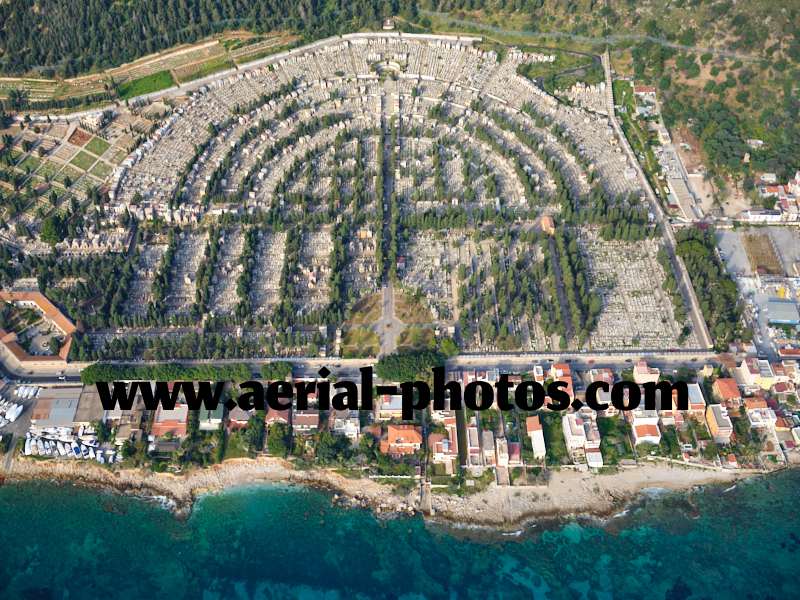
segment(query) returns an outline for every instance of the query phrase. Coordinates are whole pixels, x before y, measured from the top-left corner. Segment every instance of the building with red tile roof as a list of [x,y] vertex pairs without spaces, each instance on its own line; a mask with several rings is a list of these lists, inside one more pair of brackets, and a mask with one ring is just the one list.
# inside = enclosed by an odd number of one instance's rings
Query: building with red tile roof
[[718,378],[713,384],[713,392],[719,401],[730,408],[741,405],[742,398],[737,381],[733,378]]
[[409,424],[389,424],[387,428],[386,436],[381,440],[380,447],[381,452],[393,456],[401,456],[413,454],[421,448],[423,441],[421,428],[417,426]]
[[661,439],[660,432],[657,425],[649,424],[641,424],[633,427],[632,429],[635,445],[642,443],[646,443],[659,444]]
[[19,367],[24,368],[49,367],[66,363],[69,355],[72,343],[72,336],[78,329],[74,323],[68,318],[43,294],[37,291],[9,291],[1,290],[0,295],[0,301],[36,310],[65,337],[58,354],[52,355],[30,355],[19,343],[15,333],[0,329],[0,348],[2,348],[2,356],[9,359]]

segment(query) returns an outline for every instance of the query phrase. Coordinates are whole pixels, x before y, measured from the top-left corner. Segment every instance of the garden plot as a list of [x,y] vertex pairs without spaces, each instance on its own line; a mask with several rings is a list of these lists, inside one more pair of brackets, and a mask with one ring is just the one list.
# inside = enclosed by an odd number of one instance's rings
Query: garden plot
[[141,247],[139,258],[134,275],[128,289],[128,299],[125,310],[127,315],[143,317],[147,315],[147,308],[152,299],[152,284],[167,248],[167,244],[148,244]]
[[179,235],[171,267],[170,282],[170,289],[166,300],[168,312],[171,315],[188,312],[195,300],[196,290],[196,278],[198,269],[204,257],[204,251],[208,236],[207,232],[184,231]]
[[244,232],[241,227],[225,230],[220,236],[218,253],[212,281],[212,289],[210,297],[210,307],[214,315],[228,315],[234,313],[238,300],[236,289],[236,282],[243,268],[239,261],[243,249],[244,239]]
[[287,233],[283,232],[272,232],[258,231],[259,239],[256,252],[256,260],[252,280],[252,285],[250,293],[254,312],[257,315],[268,315],[280,300],[280,286],[285,256]]
[[[671,301],[661,287],[666,275],[657,258],[659,241],[647,240],[640,242],[604,241],[599,238],[595,231],[583,230],[579,239],[582,251],[585,256],[590,286],[600,294],[603,306],[597,325],[590,338],[591,348],[614,350],[626,348],[665,349],[679,347],[678,339],[685,324],[675,322]],[[695,345],[694,339],[689,339],[689,345]]]

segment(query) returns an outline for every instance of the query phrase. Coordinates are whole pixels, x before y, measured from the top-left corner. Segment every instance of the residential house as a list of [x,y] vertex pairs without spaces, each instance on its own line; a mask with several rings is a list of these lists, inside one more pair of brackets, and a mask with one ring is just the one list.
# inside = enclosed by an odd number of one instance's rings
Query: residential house
[[487,466],[496,466],[496,454],[494,433],[489,430],[483,430],[481,433],[481,445],[483,460],[483,464]]
[[449,475],[455,472],[455,462],[458,457],[458,448],[455,427],[448,429],[447,434],[439,433],[431,433],[428,438],[428,447],[431,453],[433,462],[437,464],[444,464]]
[[380,451],[396,458],[413,454],[419,450],[423,442],[421,428],[417,426],[409,424],[388,424],[386,435],[380,442]]
[[328,421],[332,423],[332,432],[342,435],[348,438],[354,443],[359,441],[361,431],[359,411],[355,410],[342,410],[338,411],[334,411]]
[[611,404],[611,389],[615,381],[615,377],[613,371],[607,368],[603,368],[599,369],[595,368],[586,372],[585,377],[587,386],[594,382],[601,381],[607,383],[609,387],[609,391],[597,390],[596,397],[598,402],[606,404],[609,407],[603,411],[599,411],[597,414],[602,417],[611,417],[615,416],[620,412]]
[[402,394],[396,394],[390,395],[386,394],[381,396],[381,400],[377,408],[376,419],[385,421],[395,419],[399,420],[402,419]]
[[588,448],[585,453],[586,460],[587,464],[590,468],[600,468],[604,466],[603,458],[602,453],[599,448]]
[[646,361],[640,360],[634,365],[633,372],[633,378],[634,382],[640,385],[647,383],[658,383],[660,375],[659,369],[648,366]]
[[290,413],[289,409],[283,410],[277,410],[271,407],[268,407],[265,417],[265,427],[267,428],[276,423],[281,423],[288,426],[290,423]]
[[738,384],[750,389],[759,388],[766,390],[770,389],[774,382],[774,374],[770,363],[766,360],[751,357],[743,360],[735,372],[735,377]]
[[151,430],[151,434],[157,438],[170,435],[177,438],[181,438],[185,437],[187,433],[188,417],[188,406],[184,403],[176,403],[173,409],[165,409],[160,404],[156,411],[153,424]]
[[742,398],[737,381],[733,378],[720,378],[713,382],[713,393],[719,402],[728,408],[732,408],[740,406],[742,402]]
[[500,437],[495,440],[496,458],[496,464],[501,467],[508,467],[509,463],[508,443],[505,437]]
[[717,404],[712,404],[707,407],[706,418],[709,430],[715,442],[722,444],[729,444],[731,436],[733,432],[733,425],[728,415],[728,411],[724,406]]
[[762,406],[754,407],[745,409],[746,415],[751,428],[770,431],[775,429],[777,418],[775,412],[765,404]]
[[222,425],[224,416],[224,405],[220,404],[215,410],[208,410],[204,409],[199,411],[199,430],[204,431],[216,431],[220,429]]
[[706,402],[700,385],[694,382],[687,384],[688,392],[688,410],[684,412],[688,416],[693,417],[701,423],[705,421]]
[[468,460],[470,466],[476,466],[481,464],[481,457],[480,438],[474,415],[467,427],[467,442]]
[[291,414],[291,422],[293,433],[305,435],[315,433],[319,427],[319,411],[316,409],[310,409],[306,410],[294,410]]
[[230,432],[246,428],[251,416],[251,411],[246,411],[237,405],[228,413],[228,423],[227,427]]
[[541,421],[539,415],[533,415],[526,418],[526,430],[531,442],[533,453],[535,459],[543,459],[546,455],[546,448]]
[[644,443],[659,444],[661,439],[660,430],[656,424],[646,423],[641,423],[632,427],[632,429],[634,440],[634,444],[637,445]]
[[565,363],[554,363],[549,372],[549,377],[555,381],[562,381],[568,384],[564,391],[567,392],[571,399],[574,399],[573,380],[569,364]]

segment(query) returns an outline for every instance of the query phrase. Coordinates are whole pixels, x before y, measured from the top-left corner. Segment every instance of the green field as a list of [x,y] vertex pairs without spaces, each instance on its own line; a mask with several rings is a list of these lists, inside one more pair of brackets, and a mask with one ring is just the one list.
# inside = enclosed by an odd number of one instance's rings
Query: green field
[[359,358],[363,357],[376,356],[380,350],[380,341],[377,334],[371,329],[364,327],[355,327],[350,329],[345,333],[342,345],[342,355],[346,358]]
[[105,179],[112,173],[113,169],[112,167],[102,161],[98,161],[90,170],[90,174],[101,179]]
[[84,171],[88,171],[90,169],[97,159],[90,154],[82,150],[75,155],[69,163]]
[[176,83],[173,77],[169,71],[160,71],[147,76],[122,83],[118,87],[118,95],[123,99],[127,99],[154,92],[174,86]]
[[18,165],[20,169],[24,170],[29,169],[31,173],[38,168],[41,163],[40,159],[39,159],[33,155],[29,155]]
[[225,56],[221,56],[189,68],[189,67],[175,71],[181,83],[199,79],[227,69],[231,69],[235,66],[232,60]]
[[94,137],[86,144],[85,149],[94,154],[100,156],[111,146],[105,139]]

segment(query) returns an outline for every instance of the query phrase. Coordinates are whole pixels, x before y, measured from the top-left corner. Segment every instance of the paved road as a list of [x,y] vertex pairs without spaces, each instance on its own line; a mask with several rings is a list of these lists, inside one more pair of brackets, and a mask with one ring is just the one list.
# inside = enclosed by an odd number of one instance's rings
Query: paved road
[[623,149],[636,170],[641,184],[650,203],[652,211],[659,225],[664,232],[665,246],[677,278],[679,287],[692,319],[694,331],[703,347],[713,348],[713,342],[710,335],[687,271],[683,262],[677,254],[676,249],[676,242],[672,228],[665,216],[662,208],[650,185],[641,166],[621,128],[615,114],[609,50],[608,47],[602,56],[602,61],[605,72],[606,84],[606,99],[609,117],[613,127],[621,141]]
[[399,336],[404,328],[404,323],[397,318],[395,314],[395,306],[393,284],[391,280],[383,287],[382,294],[382,313],[380,318],[376,324],[375,329],[381,340],[380,356],[385,356],[396,351]]

